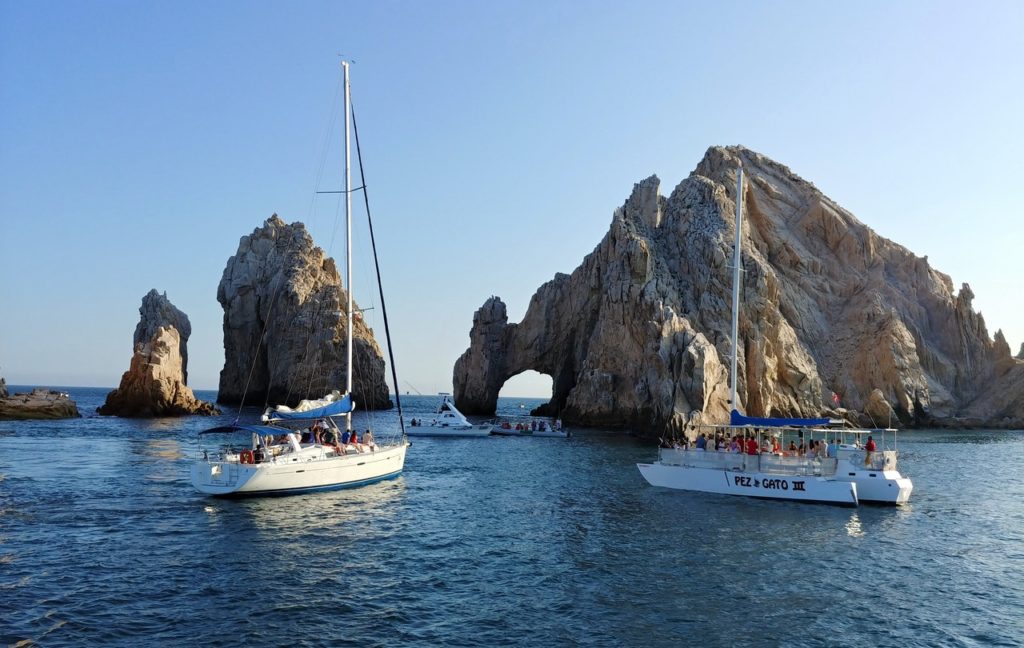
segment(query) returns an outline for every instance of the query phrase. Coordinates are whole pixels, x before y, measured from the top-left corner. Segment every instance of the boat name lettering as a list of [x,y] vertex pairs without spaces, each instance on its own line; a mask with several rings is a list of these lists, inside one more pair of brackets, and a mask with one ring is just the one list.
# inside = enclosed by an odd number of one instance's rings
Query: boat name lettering
[[734,484],[738,486],[750,487],[753,485],[752,478],[748,477],[740,476],[734,476]]
[[772,490],[789,490],[789,483],[783,479],[766,479],[762,481],[762,488]]
[[805,482],[803,481],[794,481],[793,484],[793,490],[796,491],[805,491]]

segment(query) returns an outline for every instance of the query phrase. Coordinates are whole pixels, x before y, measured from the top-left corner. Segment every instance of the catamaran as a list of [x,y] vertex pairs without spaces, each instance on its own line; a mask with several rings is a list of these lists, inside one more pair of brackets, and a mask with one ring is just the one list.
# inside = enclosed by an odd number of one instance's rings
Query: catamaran
[[[213,428],[200,433],[200,454],[191,467],[191,482],[201,493],[225,496],[282,495],[354,487],[398,476],[403,470],[408,443],[405,434],[394,357],[390,356],[401,434],[395,441],[378,443],[365,435],[360,439],[352,427],[352,414],[357,404],[352,400],[353,370],[352,227],[350,136],[352,114],[348,64],[345,60],[343,67],[345,128],[345,169],[347,292],[347,364],[345,392],[333,391],[320,399],[304,401],[294,409],[284,406],[268,409],[260,424],[234,424]],[[204,441],[222,435],[243,436],[245,449],[225,447],[223,443],[213,450],[204,447]],[[379,273],[378,280],[389,350],[391,346]],[[337,421],[343,419],[345,431],[341,430]],[[369,230],[373,242],[372,223]]]
[[[743,194],[743,171],[741,163],[737,171],[732,313],[730,404],[732,408],[729,425],[698,427],[691,432],[704,440],[710,439],[711,448],[660,448],[656,462],[637,464],[641,474],[652,486],[731,495],[855,506],[862,502],[901,504],[907,503],[913,487],[910,479],[901,475],[897,468],[896,429],[849,430],[834,427],[843,422],[826,419],[762,418],[743,416],[737,409],[737,350],[740,285]],[[813,441],[822,451],[809,451]],[[720,438],[728,444],[724,449],[717,442]],[[785,446],[786,435],[794,444]]]

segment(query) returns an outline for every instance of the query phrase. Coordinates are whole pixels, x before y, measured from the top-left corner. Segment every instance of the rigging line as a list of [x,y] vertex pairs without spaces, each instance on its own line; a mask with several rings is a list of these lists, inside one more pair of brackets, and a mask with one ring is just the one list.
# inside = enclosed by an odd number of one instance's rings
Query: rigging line
[[360,174],[360,179],[364,188],[363,193],[371,244],[376,272],[379,293],[381,301],[382,315],[387,343],[393,383],[395,387],[395,396],[401,433],[404,438],[406,434],[400,395],[400,387],[397,376],[392,342],[390,333],[377,252],[368,198],[368,193],[365,189],[366,182],[354,107],[354,103],[351,107],[353,129]]
[[[259,353],[264,341],[272,310],[281,287],[284,282],[282,278],[276,287],[269,306],[262,330],[246,382],[238,412],[233,424],[237,424],[240,418],[247,394],[258,359]],[[269,378],[269,371],[268,373],[268,382],[265,397],[264,410],[268,406],[270,389]],[[260,313],[257,307],[257,315]],[[269,362],[269,352],[268,355],[268,364]]]
[[329,147],[337,117],[337,109],[338,101],[343,85],[343,77],[340,73],[329,114],[328,122],[323,139],[320,158],[319,167],[317,171],[313,195],[310,202],[307,219],[312,217],[317,193],[322,193],[315,190],[320,187],[320,183],[322,179]]

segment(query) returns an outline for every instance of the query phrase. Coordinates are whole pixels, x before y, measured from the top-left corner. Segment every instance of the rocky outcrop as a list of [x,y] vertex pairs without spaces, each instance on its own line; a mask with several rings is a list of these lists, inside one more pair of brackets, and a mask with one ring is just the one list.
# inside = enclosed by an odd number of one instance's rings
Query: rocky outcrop
[[537,290],[521,323],[508,323],[503,302],[492,296],[474,316],[469,348],[456,362],[453,379],[457,406],[467,414],[493,414],[499,389],[507,379],[529,368],[553,377],[551,408],[569,423],[662,432],[696,418],[719,423],[727,419],[731,318],[731,264],[735,202],[735,172],[741,160],[745,168],[741,315],[738,372],[738,409],[754,416],[814,416],[829,413],[832,391],[839,395],[849,417],[862,423],[957,424],[970,417],[986,425],[1008,426],[1024,417],[1023,361],[1013,358],[1001,334],[990,339],[982,316],[973,310],[970,286],[954,291],[950,278],[904,247],[883,238],[786,167],[743,147],[712,147],[694,171],[666,199],[655,176],[638,183],[624,205],[615,211],[609,233],[571,275],[560,274]]
[[36,388],[31,392],[8,395],[4,381],[0,378],[0,420],[58,419],[75,418],[80,416],[76,403],[71,399],[67,393],[41,388]]
[[[241,238],[236,254],[229,259],[216,295],[224,310],[225,366],[221,373],[218,401],[223,403],[276,404],[293,405],[306,398],[320,398],[334,389],[345,390],[346,377],[346,296],[335,263],[314,242],[302,223],[285,224],[276,214],[249,235]],[[353,398],[362,410],[391,407],[381,351],[372,333],[354,306],[353,375]]]
[[169,302],[165,294],[152,290],[143,299],[140,309],[140,321],[136,328],[133,340],[134,351],[129,370],[123,374],[119,387],[108,394],[105,403],[96,410],[99,414],[141,418],[191,415],[215,415],[220,413],[212,404],[196,399],[192,391],[186,384],[186,345],[191,329],[187,316]]
[[187,342],[191,334],[191,325],[188,316],[172,304],[167,297],[166,292],[160,294],[156,289],[152,289],[143,299],[140,309],[140,320],[135,330],[133,338],[133,348],[138,345],[152,340],[160,327],[174,327],[178,331],[180,338],[179,353],[181,358],[182,382],[187,385],[187,367],[188,363]]

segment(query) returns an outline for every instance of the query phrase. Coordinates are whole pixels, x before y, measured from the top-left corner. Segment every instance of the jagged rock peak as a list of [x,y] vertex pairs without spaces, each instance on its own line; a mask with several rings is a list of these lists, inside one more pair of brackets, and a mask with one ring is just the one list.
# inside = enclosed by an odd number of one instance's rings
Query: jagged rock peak
[[731,274],[737,165],[744,167],[743,274],[738,351],[738,408],[749,415],[816,416],[827,412],[834,391],[859,422],[870,424],[870,418],[899,419],[904,425],[945,423],[973,417],[1001,426],[1024,419],[1024,394],[1014,386],[1024,379],[1024,364],[1010,357],[1005,340],[989,338],[983,317],[970,306],[974,295],[966,283],[956,295],[950,277],[930,267],[928,260],[881,236],[786,167],[746,147],[710,147],[693,172],[665,199],[658,194],[659,180],[654,176],[636,184],[624,205],[614,211],[610,231],[571,275],[560,275],[537,290],[521,323],[504,321],[504,305],[492,298],[475,314],[469,347],[454,365],[455,402],[467,413],[493,413],[504,380],[530,368],[553,377],[551,408],[569,422],[663,432],[694,420],[723,421],[728,412],[728,368],[731,351]]
[[143,418],[191,415],[215,415],[220,413],[212,404],[195,399],[194,392],[184,384],[181,352],[182,344],[181,337],[175,326],[159,326],[150,339],[136,344],[129,370],[123,374],[119,387],[108,394],[105,403],[96,410],[99,414]]
[[[216,295],[224,310],[225,366],[220,375],[219,403],[269,403],[293,405],[303,398],[318,398],[334,389],[345,390],[347,317],[344,311],[347,300],[335,262],[316,246],[302,222],[286,223],[275,213],[251,234],[241,237],[236,254],[228,260]],[[391,407],[381,350],[355,306],[353,352],[354,398],[361,409]]]
[[1024,360],[1024,343],[1022,343],[1019,351],[1015,358],[1019,360]]
[[178,331],[180,338],[180,345],[179,352],[181,357],[182,373],[182,382],[187,385],[187,367],[188,361],[187,342],[191,334],[191,326],[188,316],[172,304],[167,297],[166,291],[161,294],[154,288],[143,297],[140,309],[140,320],[135,330],[133,338],[133,350],[138,345],[152,340],[158,329],[162,327],[173,327]]
[[5,398],[8,396],[8,392],[5,379],[2,377],[0,377],[0,398]]

